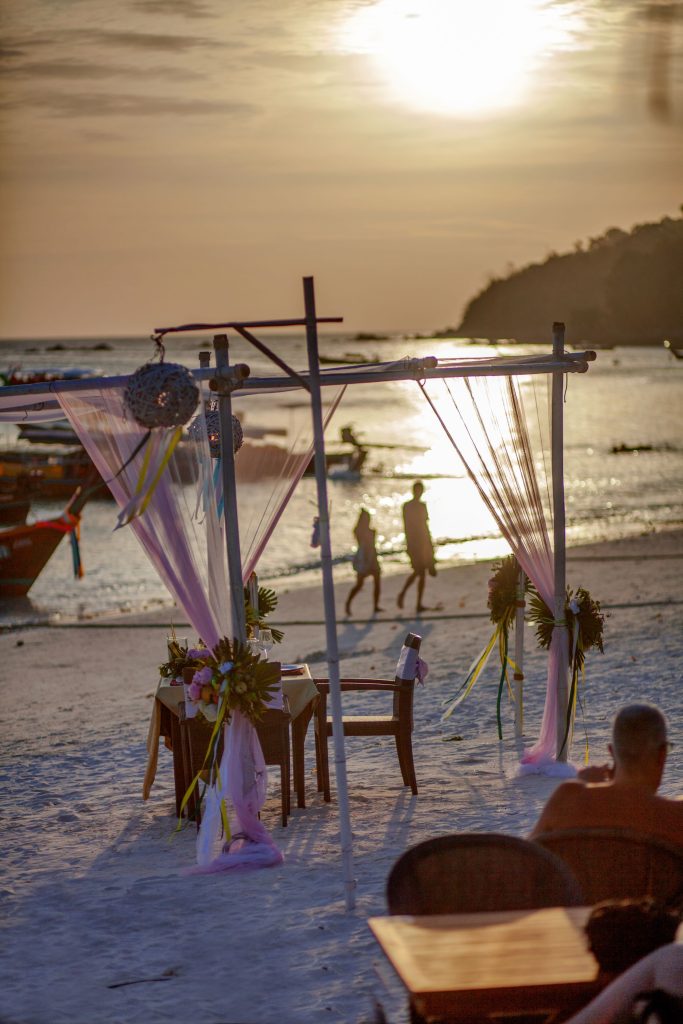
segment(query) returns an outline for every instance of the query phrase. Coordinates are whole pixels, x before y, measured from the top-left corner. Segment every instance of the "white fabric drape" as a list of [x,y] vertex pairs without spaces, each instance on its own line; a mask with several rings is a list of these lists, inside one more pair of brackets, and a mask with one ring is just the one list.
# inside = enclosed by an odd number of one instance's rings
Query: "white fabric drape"
[[[518,377],[501,376],[430,381],[419,385],[478,491],[519,563],[550,609],[554,603],[554,569],[552,543],[552,505],[548,499],[550,488],[543,456],[542,432],[545,426],[542,414],[533,425],[539,428],[535,444],[540,456],[535,459]],[[557,696],[560,673],[567,673],[566,650],[563,645],[562,630],[554,630],[549,656],[545,706],[538,742],[523,756],[523,770],[541,770],[561,774],[573,773],[573,769],[554,761],[559,708]],[[533,392],[535,402],[539,393]]]

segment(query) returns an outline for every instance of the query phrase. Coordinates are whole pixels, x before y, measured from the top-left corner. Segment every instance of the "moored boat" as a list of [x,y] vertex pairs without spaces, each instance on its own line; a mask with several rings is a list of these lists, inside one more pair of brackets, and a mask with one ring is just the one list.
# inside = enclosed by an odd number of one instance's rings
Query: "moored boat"
[[31,501],[35,494],[34,482],[30,476],[9,478],[0,477],[0,527],[15,526],[25,523],[30,507]]
[[74,535],[76,539],[74,547],[74,568],[76,576],[82,574],[77,545],[77,533],[82,509],[93,493],[93,487],[84,486],[77,489],[61,515],[53,518],[0,530],[0,598],[26,596],[65,535]]
[[[12,482],[19,484],[30,481],[34,496],[41,499],[52,499],[63,500],[70,497],[78,486],[90,479],[94,467],[89,457],[83,448],[43,451],[30,448],[23,449],[18,446],[0,452],[0,479],[8,484]],[[107,492],[102,488],[103,496]]]

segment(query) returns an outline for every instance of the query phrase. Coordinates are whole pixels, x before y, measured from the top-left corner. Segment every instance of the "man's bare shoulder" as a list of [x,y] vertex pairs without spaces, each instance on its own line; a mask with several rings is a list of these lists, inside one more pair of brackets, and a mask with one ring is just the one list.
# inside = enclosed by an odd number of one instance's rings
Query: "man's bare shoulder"
[[546,803],[539,819],[531,834],[532,839],[542,833],[568,827],[568,818],[571,825],[571,810],[585,799],[586,791],[589,787],[584,783],[577,780],[568,780],[561,783],[553,792]]

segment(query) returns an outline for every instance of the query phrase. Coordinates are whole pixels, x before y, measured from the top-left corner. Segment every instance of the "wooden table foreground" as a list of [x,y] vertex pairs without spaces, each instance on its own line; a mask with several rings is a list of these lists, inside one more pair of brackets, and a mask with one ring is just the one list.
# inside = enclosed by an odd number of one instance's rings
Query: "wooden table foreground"
[[592,999],[610,979],[600,974],[597,962],[589,950],[583,928],[592,908],[582,907],[418,917],[398,916],[368,919],[370,928],[403,983],[414,1007],[424,1016],[458,1023],[480,1015],[531,1012],[540,1013],[539,1019],[562,1020]]

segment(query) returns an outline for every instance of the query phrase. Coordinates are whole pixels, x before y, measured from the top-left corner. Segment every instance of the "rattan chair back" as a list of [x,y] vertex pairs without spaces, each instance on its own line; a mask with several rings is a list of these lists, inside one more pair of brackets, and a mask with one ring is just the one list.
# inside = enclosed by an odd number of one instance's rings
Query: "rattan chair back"
[[552,853],[527,840],[495,833],[462,833],[438,837],[418,844],[405,852],[395,863],[388,877],[386,893],[389,914],[422,915],[532,909],[541,907],[582,905],[585,901],[579,885],[566,865]]
[[561,858],[568,865],[579,882],[589,905],[608,899],[634,898],[649,895],[662,900],[667,900],[683,894],[683,848],[635,831],[609,828],[576,828],[545,833],[535,837],[535,842]]

